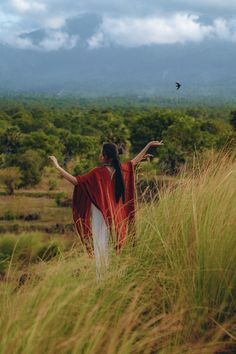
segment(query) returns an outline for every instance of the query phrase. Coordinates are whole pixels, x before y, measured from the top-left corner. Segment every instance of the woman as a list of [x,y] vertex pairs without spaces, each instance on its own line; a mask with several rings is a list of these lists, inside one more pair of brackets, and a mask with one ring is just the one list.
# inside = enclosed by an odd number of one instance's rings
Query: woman
[[134,158],[126,163],[120,164],[118,148],[114,143],[103,143],[100,158],[102,166],[94,168],[88,173],[81,176],[73,176],[60,167],[55,156],[49,156],[57,169],[66,179],[74,185],[73,200],[73,217],[77,231],[86,247],[89,255],[92,255],[92,251],[91,238],[93,241],[93,245],[98,273],[108,265],[108,245],[109,233],[112,233],[115,237],[117,252],[124,245],[127,233],[129,233],[134,223],[135,204],[134,181],[134,167],[145,158],[150,147],[163,145],[162,141],[153,141],[148,143],[142,151]]

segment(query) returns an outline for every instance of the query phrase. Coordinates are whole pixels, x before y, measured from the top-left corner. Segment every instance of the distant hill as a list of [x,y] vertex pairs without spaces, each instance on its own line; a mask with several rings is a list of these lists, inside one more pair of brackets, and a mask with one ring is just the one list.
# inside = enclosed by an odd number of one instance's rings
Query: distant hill
[[[100,21],[99,16],[86,16],[67,23],[67,31],[71,34],[78,34],[80,39],[76,47],[70,50],[61,50],[48,52],[14,49],[5,45],[0,45],[0,91],[10,90],[48,92],[68,92],[103,95],[112,94],[138,94],[174,96],[177,94],[175,88],[175,80],[183,84],[181,90],[177,92],[180,97],[196,96],[200,95],[207,96],[215,95],[221,96],[236,95],[236,72],[235,68],[236,52],[235,44],[212,41],[199,44],[145,46],[137,48],[127,48],[116,46],[94,49],[88,49],[87,41],[95,31]],[[29,37],[35,44],[45,36],[45,30],[40,30],[29,33],[21,35],[25,38]]]

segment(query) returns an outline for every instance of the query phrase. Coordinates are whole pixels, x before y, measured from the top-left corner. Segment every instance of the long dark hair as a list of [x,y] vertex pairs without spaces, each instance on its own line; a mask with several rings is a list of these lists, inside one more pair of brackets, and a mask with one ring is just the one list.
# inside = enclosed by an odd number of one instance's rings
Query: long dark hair
[[113,143],[103,143],[102,148],[102,153],[105,158],[109,161],[114,168],[115,170],[115,176],[114,174],[115,180],[115,197],[117,204],[122,196],[122,198],[123,204],[125,201],[125,186],[123,176],[122,174],[120,161],[119,154],[119,150],[117,145]]

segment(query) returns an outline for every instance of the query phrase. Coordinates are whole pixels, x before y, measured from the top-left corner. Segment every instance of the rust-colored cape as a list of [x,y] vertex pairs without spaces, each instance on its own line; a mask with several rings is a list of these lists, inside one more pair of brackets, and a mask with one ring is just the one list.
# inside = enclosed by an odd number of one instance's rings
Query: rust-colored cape
[[123,205],[121,198],[117,204],[115,200],[115,183],[114,176],[112,179],[108,169],[104,166],[95,168],[85,175],[79,176],[75,176],[79,184],[74,187],[72,207],[73,215],[73,219],[77,230],[81,238],[82,242],[86,243],[89,238],[92,237],[90,215],[91,203],[93,203],[101,212],[111,232],[115,232],[118,250],[124,243],[130,225],[131,227],[134,223],[135,205],[135,190],[134,167],[131,161],[130,161],[121,165],[125,186],[125,202]]

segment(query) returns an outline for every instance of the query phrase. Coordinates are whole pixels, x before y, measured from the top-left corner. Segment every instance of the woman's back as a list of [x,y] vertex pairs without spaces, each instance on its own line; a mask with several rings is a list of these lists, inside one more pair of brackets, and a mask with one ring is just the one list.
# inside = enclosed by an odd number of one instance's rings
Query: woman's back
[[103,216],[106,223],[109,227],[111,231],[116,231],[118,238],[118,242],[121,246],[124,242],[127,229],[127,224],[134,218],[134,172],[131,161],[121,165],[125,188],[124,199],[124,204],[121,197],[117,203],[115,195],[115,172],[112,176],[110,171],[106,166],[98,167],[83,176],[75,176],[79,184],[75,187],[73,195],[73,216],[75,224],[79,233],[83,237],[87,237],[91,236],[90,219],[89,221],[91,204],[92,203],[99,209]]

